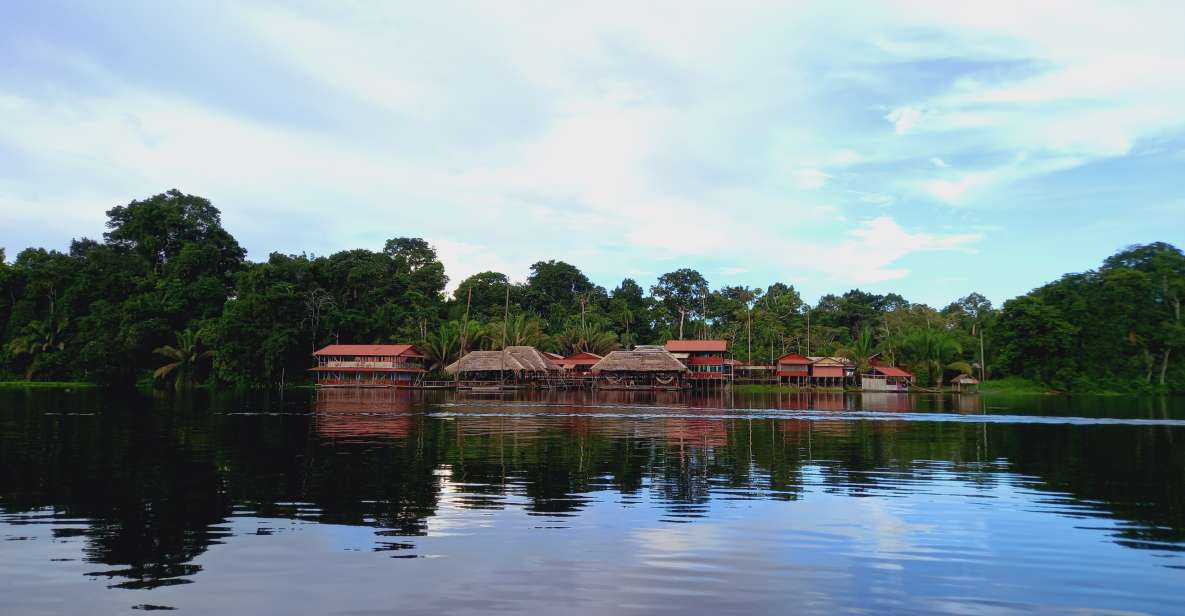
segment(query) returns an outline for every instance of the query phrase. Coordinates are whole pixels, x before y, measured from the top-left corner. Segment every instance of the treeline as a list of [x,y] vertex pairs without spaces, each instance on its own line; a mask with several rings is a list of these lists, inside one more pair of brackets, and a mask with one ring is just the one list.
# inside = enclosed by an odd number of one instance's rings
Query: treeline
[[206,199],[173,191],[110,209],[104,240],[75,239],[67,252],[29,247],[8,264],[0,250],[0,372],[7,378],[92,381],[107,385],[130,384],[149,377],[181,387],[203,382],[224,386],[267,386],[305,381],[311,350],[328,343],[416,342],[439,369],[467,350],[526,344],[566,354],[661,343],[672,338],[725,338],[740,361],[767,364],[784,352],[851,357],[863,370],[874,353],[916,372],[922,384],[937,385],[958,373],[1024,377],[1058,389],[1095,390],[1185,389],[1185,371],[1180,360],[1185,339],[1179,304],[1185,292],[1185,257],[1176,247],[1160,243],[1132,247],[1108,259],[1099,270],[1070,275],[997,307],[974,292],[940,309],[907,301],[903,296],[854,290],[807,304],[791,284],[776,282],[765,289],[729,285],[714,290],[697,270],[681,269],[662,275],[648,290],[629,278],[609,290],[592,283],[575,265],[553,260],[535,262],[526,282],[512,284],[504,273],[482,272],[461,281],[451,295],[444,292],[449,279],[432,246],[421,238],[392,238],[381,251],[355,249],[324,256],[272,254],[264,263],[247,262],[243,248],[221,225],[219,211]]

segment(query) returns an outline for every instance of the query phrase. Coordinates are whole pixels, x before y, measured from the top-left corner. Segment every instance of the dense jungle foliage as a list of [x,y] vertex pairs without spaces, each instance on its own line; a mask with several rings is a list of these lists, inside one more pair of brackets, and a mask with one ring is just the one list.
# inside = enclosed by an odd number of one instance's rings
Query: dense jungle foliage
[[598,352],[678,338],[728,338],[733,356],[746,363],[769,363],[784,352],[849,356],[863,368],[873,353],[913,370],[923,384],[937,385],[959,372],[1025,378],[1051,388],[1075,391],[1185,390],[1185,326],[1180,317],[1185,289],[1185,254],[1166,242],[1132,246],[1107,259],[1097,270],[1068,275],[997,307],[975,292],[940,308],[914,303],[901,296],[852,290],[808,305],[790,283],[776,282],[763,289],[736,285],[713,289],[701,273],[687,268],[663,274],[649,290],[628,278],[610,290],[592,283],[576,266],[552,259],[535,263],[526,282],[512,284],[504,273],[484,272],[466,278],[448,295],[446,271],[429,242],[418,238],[391,238],[380,252],[356,248],[325,256],[273,254],[263,263],[249,262],[235,238],[221,226],[219,211],[207,200],[174,190],[109,210],[103,240],[77,239],[66,252],[28,247],[8,262],[0,249],[0,377],[46,380],[80,380],[120,386],[151,378],[174,385],[266,386],[305,381],[311,350],[328,343],[415,342],[439,368],[466,350],[526,344],[562,353],[584,350]]

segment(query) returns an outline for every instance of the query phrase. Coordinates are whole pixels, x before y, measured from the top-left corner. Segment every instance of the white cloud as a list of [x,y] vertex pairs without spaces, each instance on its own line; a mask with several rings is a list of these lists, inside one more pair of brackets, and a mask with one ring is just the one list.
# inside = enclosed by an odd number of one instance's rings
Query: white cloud
[[847,233],[845,239],[821,253],[826,255],[821,269],[836,279],[858,283],[873,283],[902,278],[910,272],[895,264],[905,256],[920,252],[957,250],[965,248],[981,239],[980,234],[959,234],[939,235],[920,232],[908,232],[889,216],[882,216],[863,222]]
[[904,135],[910,132],[918,123],[922,116],[922,112],[914,107],[906,106],[893,108],[889,113],[884,116],[894,127],[894,130],[897,135]]
[[796,184],[800,189],[809,190],[815,190],[824,187],[833,176],[817,169],[801,169],[795,172]]
[[[159,65],[187,78],[183,87],[168,83],[157,70],[138,75],[123,57],[74,37],[29,41],[38,61],[1,77],[0,208],[0,242],[16,248],[36,229],[42,238],[101,233],[102,209],[174,187],[211,197],[256,259],[273,250],[326,252],[360,245],[378,248],[386,235],[421,235],[437,243],[454,282],[481,269],[500,269],[517,278],[537,258],[566,258],[611,276],[678,263],[726,272],[742,257],[754,276],[765,275],[779,246],[795,245],[842,257],[796,263],[803,273],[824,271],[838,281],[887,280],[903,274],[896,262],[919,251],[964,249],[975,236],[941,234],[934,218],[917,215],[935,201],[956,206],[974,229],[977,208],[1002,207],[997,192],[1015,183],[1132,152],[1185,126],[1185,91],[1182,5],[1006,4],[911,2],[889,8],[831,6],[671,6],[617,11],[579,5],[539,7],[504,5],[410,11],[394,5],[337,10],[281,5],[230,8],[244,32],[202,31],[202,40],[239,36],[256,42],[268,68],[228,66],[260,79],[285,74],[297,87],[269,99],[238,82],[188,79],[190,69],[212,63],[206,49],[178,47],[160,55]],[[908,228],[885,216],[849,226],[842,217],[869,214],[860,204],[888,207]],[[307,103],[314,96],[317,114],[293,121],[275,100]],[[844,31],[819,28],[844,17]],[[30,83],[8,75],[37,74]]]

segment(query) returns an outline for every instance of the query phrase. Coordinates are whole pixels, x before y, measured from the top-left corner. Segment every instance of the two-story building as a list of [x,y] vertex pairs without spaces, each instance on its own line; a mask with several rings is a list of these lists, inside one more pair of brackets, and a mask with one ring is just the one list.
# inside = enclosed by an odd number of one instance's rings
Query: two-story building
[[813,359],[797,353],[787,353],[776,360],[776,374],[778,382],[788,384],[803,386],[810,385],[810,369]]
[[728,353],[728,340],[670,340],[664,346],[665,350],[687,367],[687,378],[694,385],[718,385],[731,383],[733,378],[732,365],[726,361]]
[[314,374],[316,385],[324,387],[410,387],[415,385],[426,371],[426,358],[414,345],[406,344],[371,345],[333,344],[313,352],[317,364],[309,370]]

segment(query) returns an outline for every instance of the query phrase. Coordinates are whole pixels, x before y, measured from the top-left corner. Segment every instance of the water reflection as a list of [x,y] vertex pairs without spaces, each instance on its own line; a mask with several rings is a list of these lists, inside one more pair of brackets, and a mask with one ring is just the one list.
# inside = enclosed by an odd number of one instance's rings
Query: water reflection
[[[566,532],[567,541],[625,541],[637,552],[601,553],[595,544],[556,571],[603,573],[623,566],[623,597],[657,585],[686,591],[678,605],[708,587],[700,576],[676,574],[714,565],[753,580],[777,572],[801,582],[825,570],[848,571],[875,556],[874,578],[911,566],[921,587],[955,583],[918,563],[941,562],[952,568],[979,557],[988,571],[972,575],[979,583],[1006,584],[1010,577],[991,562],[993,551],[1023,556],[1035,572],[1050,573],[1053,536],[1077,527],[1150,559],[1142,564],[1146,588],[1181,580],[1179,555],[1185,543],[1185,456],[1179,427],[1135,425],[1084,426],[911,420],[917,411],[992,415],[991,399],[883,394],[795,393],[743,397],[727,392],[695,397],[664,392],[548,392],[514,399],[389,390],[323,390],[293,399],[187,398],[22,396],[0,399],[0,531],[13,563],[65,568],[116,589],[160,589],[218,577],[232,566],[212,554],[245,546],[250,536],[282,545],[312,528],[366,530],[359,536],[334,529],[330,536],[346,549],[405,559],[480,562],[487,537],[531,560],[569,552],[527,532]],[[866,411],[904,414],[898,421],[819,421],[719,411],[756,408],[844,414]],[[1097,564],[1079,575],[1105,583],[1113,572]],[[1179,419],[1180,410],[1151,403],[1151,415]],[[863,589],[852,607],[880,607]],[[533,582],[508,577],[513,567],[499,574],[510,588]],[[1076,566],[1074,553],[1056,553],[1060,566]],[[939,606],[901,603],[914,611],[949,611]],[[1038,408],[1052,416],[1090,411]],[[531,521],[519,527],[505,521],[518,513]],[[312,576],[320,566],[314,557],[302,565]],[[82,548],[73,556],[61,556],[66,545]],[[0,608],[26,605],[0,597]],[[1001,401],[1012,414],[1023,402]]]

